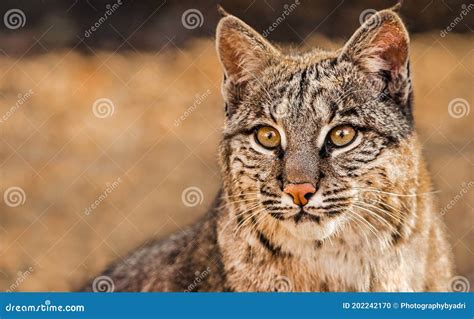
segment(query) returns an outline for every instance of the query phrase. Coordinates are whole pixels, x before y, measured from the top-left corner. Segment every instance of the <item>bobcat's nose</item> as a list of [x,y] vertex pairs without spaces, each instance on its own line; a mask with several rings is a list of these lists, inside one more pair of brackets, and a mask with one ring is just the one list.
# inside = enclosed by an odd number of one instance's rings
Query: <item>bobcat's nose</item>
[[316,192],[316,188],[310,183],[305,183],[301,184],[289,184],[284,188],[284,192],[292,196],[293,200],[294,203],[300,206],[303,206],[307,204],[312,195]]

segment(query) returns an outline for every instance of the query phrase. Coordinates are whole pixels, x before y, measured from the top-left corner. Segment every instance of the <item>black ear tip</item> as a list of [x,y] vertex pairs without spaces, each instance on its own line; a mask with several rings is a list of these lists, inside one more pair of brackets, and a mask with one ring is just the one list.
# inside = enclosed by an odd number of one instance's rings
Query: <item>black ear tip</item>
[[217,10],[219,14],[221,17],[225,17],[229,15],[229,13],[219,4],[217,4]]

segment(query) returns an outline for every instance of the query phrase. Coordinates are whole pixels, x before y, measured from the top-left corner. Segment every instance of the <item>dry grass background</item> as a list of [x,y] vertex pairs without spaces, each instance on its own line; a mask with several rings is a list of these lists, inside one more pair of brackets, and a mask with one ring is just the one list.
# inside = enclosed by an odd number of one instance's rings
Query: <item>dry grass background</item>
[[[19,62],[13,58],[0,58],[0,114],[5,114],[16,102],[19,94],[33,90],[33,95],[6,121],[0,124],[0,143],[1,192],[12,186],[22,187],[26,195],[26,202],[16,208],[0,203],[0,290],[5,290],[18,281],[17,291],[61,291],[74,289],[96,274],[108,264],[151,237],[164,237],[199,218],[209,206],[219,187],[219,174],[216,159],[216,151],[222,123],[222,102],[220,91],[221,72],[215,52],[213,40],[195,40],[179,50],[171,42],[157,54],[95,52],[87,56],[73,51],[63,51],[22,58]],[[463,188],[463,183],[474,180],[474,171],[473,114],[457,119],[448,115],[448,103],[459,96],[473,104],[474,63],[473,36],[451,34],[443,39],[436,34],[416,35],[412,41],[412,68],[414,72],[416,120],[439,197],[440,207],[445,207]],[[469,189],[444,216],[455,255],[457,273],[467,277],[474,283],[474,189]],[[199,187],[205,196],[202,204],[192,208],[184,206],[181,198],[182,190],[191,186]],[[102,120],[94,116],[91,105],[99,98],[109,98],[115,106],[113,115]],[[88,215],[84,212],[113,181],[121,180],[117,188]],[[195,109],[178,125],[174,124],[194,103]],[[200,104],[196,104],[196,98],[209,90],[211,94]],[[327,43],[323,40],[312,39],[313,43]]]

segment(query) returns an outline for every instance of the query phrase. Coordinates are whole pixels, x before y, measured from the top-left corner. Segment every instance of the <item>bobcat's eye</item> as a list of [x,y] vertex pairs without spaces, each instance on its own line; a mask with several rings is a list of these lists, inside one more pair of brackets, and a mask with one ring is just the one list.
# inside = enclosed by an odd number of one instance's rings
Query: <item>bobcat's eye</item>
[[259,128],[258,128],[255,134],[255,138],[259,144],[268,149],[272,149],[276,148],[280,146],[281,140],[280,134],[279,134],[278,130],[270,126],[263,126]]
[[337,147],[342,147],[347,145],[354,141],[357,132],[356,131],[352,126],[348,125],[341,125],[332,129],[329,134],[329,140],[331,143]]

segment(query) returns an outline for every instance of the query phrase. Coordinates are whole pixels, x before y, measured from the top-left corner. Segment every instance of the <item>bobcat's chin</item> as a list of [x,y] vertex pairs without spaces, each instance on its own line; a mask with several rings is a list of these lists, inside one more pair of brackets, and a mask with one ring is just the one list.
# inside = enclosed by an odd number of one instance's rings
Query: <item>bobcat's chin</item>
[[326,218],[319,214],[317,215],[309,211],[304,210],[299,212],[292,217],[281,221],[281,226],[287,230],[292,236],[302,240],[314,240],[319,241],[324,240],[332,236],[340,229],[344,222],[344,218],[343,215],[331,218]]

